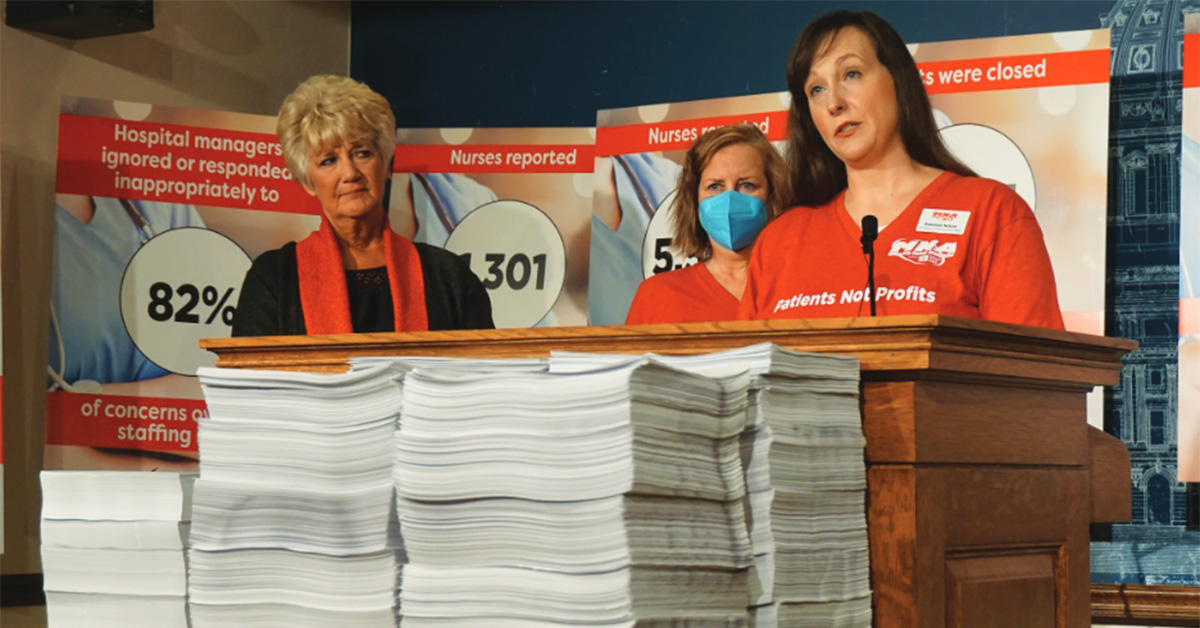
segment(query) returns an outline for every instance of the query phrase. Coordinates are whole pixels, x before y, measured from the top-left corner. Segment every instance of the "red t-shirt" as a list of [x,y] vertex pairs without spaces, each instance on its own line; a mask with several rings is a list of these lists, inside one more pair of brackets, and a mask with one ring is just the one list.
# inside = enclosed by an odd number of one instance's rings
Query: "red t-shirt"
[[[881,230],[875,245],[875,272],[878,315],[934,313],[1064,329],[1051,264],[1037,220],[1025,202],[1007,186],[987,178],[969,178],[945,172],[928,185],[893,222]],[[801,207],[790,210],[768,225],[758,239],[750,262],[747,284],[739,310],[740,319],[851,317],[869,315],[870,307],[866,296],[867,262],[860,243],[861,230],[844,209],[844,191],[831,202],[816,208]]]
[[739,303],[712,275],[702,262],[689,267],[659,274],[646,279],[639,285],[626,319],[626,324],[679,323],[696,322],[728,321],[737,319]]

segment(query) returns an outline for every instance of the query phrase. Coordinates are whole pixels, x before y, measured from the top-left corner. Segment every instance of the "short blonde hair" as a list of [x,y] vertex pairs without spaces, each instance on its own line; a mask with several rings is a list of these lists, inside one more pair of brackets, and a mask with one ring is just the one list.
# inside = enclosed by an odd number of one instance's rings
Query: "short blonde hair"
[[316,75],[302,82],[284,101],[279,111],[276,129],[276,134],[281,144],[285,163],[295,180],[303,185],[311,185],[307,170],[310,156],[317,151],[346,142],[370,142],[389,167],[395,150],[395,118],[387,100],[364,84],[347,77],[332,75]]
[[673,247],[685,255],[705,260],[712,255],[712,248],[708,235],[700,223],[698,206],[701,175],[716,153],[729,145],[745,144],[757,149],[762,158],[763,174],[768,186],[768,195],[766,205],[768,220],[772,220],[789,207],[792,201],[792,190],[785,163],[781,155],[756,126],[745,123],[716,128],[699,137],[686,154],[680,176],[674,201],[673,227],[675,232]]

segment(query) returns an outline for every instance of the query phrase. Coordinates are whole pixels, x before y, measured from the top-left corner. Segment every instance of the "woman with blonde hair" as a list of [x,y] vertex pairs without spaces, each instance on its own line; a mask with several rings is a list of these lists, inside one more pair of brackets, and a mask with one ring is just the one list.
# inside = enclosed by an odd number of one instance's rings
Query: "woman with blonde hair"
[[492,328],[491,304],[485,288],[462,259],[445,250],[405,239],[390,228],[383,202],[395,147],[395,118],[386,99],[363,84],[345,77],[322,75],[305,80],[282,104],[276,127],[286,165],[297,183],[320,203],[322,214],[320,229],[298,243],[289,243],[256,259],[243,283],[233,327],[233,336],[284,335]]
[[697,258],[701,261],[693,266],[656,275],[642,282],[638,289],[626,319],[626,324],[670,323],[734,320],[745,285],[747,265],[757,236],[766,224],[781,213],[792,200],[784,160],[758,128],[749,123],[716,128],[698,138],[685,157],[673,206],[674,248],[685,256]]

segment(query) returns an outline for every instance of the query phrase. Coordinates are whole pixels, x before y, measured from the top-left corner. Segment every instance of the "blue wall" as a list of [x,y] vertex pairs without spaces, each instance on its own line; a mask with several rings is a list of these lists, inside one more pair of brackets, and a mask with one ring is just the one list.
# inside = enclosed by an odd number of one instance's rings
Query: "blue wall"
[[492,126],[592,126],[598,109],[781,91],[785,89],[785,61],[800,30],[811,18],[837,7],[874,10],[894,25],[906,41],[921,42],[1097,28],[1114,3],[1105,0],[1068,2],[538,2],[354,2],[352,10],[351,75],[368,83],[391,101],[400,127]]

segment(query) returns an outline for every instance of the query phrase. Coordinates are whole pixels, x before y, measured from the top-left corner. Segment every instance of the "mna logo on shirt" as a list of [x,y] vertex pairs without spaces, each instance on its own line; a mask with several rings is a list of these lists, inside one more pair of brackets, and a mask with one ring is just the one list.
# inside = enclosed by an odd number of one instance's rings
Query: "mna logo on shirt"
[[949,242],[940,244],[938,240],[929,240],[896,238],[892,244],[888,256],[898,257],[915,264],[925,264],[935,266],[942,266],[946,260],[954,256],[956,252],[957,242]]

